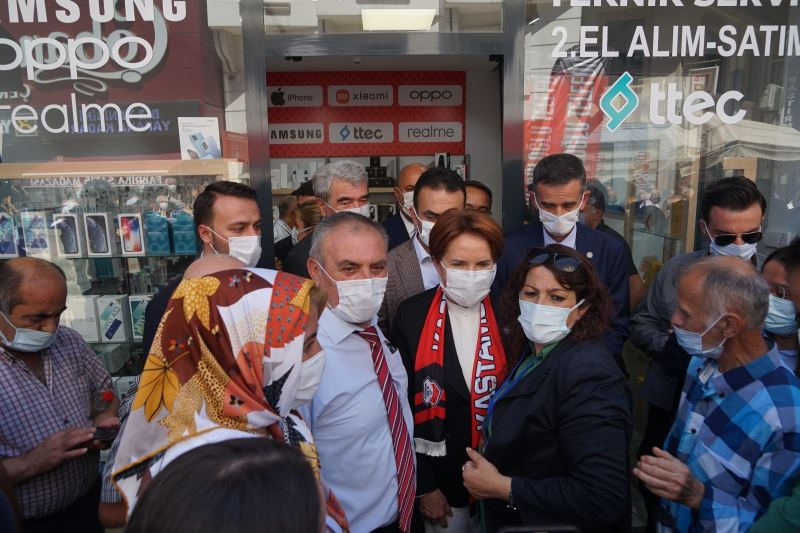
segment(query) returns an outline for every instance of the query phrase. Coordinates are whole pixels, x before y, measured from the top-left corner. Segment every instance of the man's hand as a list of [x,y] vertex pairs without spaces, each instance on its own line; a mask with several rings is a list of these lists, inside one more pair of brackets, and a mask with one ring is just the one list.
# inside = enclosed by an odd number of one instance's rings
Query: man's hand
[[87,453],[89,445],[94,434],[94,428],[72,428],[50,435],[26,455],[31,469],[30,477],[47,472],[57,467],[66,460],[82,456]]
[[465,487],[473,497],[480,499],[499,499],[506,502],[511,491],[511,478],[500,474],[496,467],[476,451],[470,448],[466,449],[469,459],[462,468],[462,473]]
[[633,470],[634,475],[644,483],[648,489],[656,496],[682,504],[695,510],[699,509],[705,489],[703,484],[693,477],[687,465],[660,448],[653,447],[653,456],[642,456],[637,465]]
[[419,498],[420,506],[420,511],[426,519],[445,528],[448,526],[447,517],[453,515],[450,507],[442,492],[437,489]]

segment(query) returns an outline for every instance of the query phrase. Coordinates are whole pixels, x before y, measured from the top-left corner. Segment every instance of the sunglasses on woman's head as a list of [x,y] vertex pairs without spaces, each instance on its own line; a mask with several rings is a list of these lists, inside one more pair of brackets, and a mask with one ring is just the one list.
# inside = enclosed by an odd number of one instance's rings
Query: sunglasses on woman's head
[[762,233],[759,227],[758,231],[736,234],[720,234],[712,237],[709,231],[707,232],[710,238],[719,246],[723,247],[734,243],[739,236],[745,244],[754,244],[759,242],[762,238]]
[[570,256],[554,252],[542,251],[534,254],[528,261],[529,265],[539,266],[544,264],[549,261],[552,261],[555,267],[560,271],[568,273],[575,272],[581,265],[580,261]]

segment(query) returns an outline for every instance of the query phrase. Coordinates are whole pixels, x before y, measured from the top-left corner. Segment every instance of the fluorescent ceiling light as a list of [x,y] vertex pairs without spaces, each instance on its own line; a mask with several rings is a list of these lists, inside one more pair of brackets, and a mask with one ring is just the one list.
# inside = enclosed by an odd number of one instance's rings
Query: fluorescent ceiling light
[[430,30],[437,9],[361,9],[363,31],[426,31]]

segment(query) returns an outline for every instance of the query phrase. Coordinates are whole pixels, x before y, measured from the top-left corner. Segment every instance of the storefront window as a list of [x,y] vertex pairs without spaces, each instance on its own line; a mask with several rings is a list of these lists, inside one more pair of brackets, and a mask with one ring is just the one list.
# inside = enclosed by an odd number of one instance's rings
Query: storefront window
[[141,342],[145,308],[152,294],[181,273],[199,252],[192,213],[193,201],[209,182],[222,179],[247,182],[248,176],[242,40],[238,1],[88,2],[62,8],[54,2],[0,2],[0,259],[31,255],[55,262],[67,273],[68,307],[60,322],[79,331],[105,362],[118,384],[139,373],[143,362]]
[[355,0],[300,0],[296,1],[268,1],[264,3],[265,22],[267,33],[324,34],[349,34],[367,32],[438,32],[449,33],[502,32],[502,0],[453,1],[427,0],[412,0],[405,2],[366,2]]
[[800,11],[786,2],[761,6],[730,7],[731,2],[662,2],[655,8],[652,2],[581,2],[528,2],[525,44],[525,160],[527,182],[537,161],[546,154],[564,151],[583,156],[590,178],[599,181],[607,190],[605,221],[626,238],[647,284],[661,265],[674,255],[706,247],[709,243],[696,224],[704,188],[713,180],[739,174],[755,181],[769,201],[761,249],[766,253],[790,239],[800,228],[799,212],[800,176],[796,163],[800,158],[800,101],[797,96],[800,67],[800,38],[797,25]]

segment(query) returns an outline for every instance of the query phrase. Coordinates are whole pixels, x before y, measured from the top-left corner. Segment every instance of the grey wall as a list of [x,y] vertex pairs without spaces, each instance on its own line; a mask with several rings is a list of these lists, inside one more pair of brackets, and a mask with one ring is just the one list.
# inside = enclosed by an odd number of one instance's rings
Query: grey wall
[[499,70],[484,72],[466,72],[466,151],[470,156],[469,178],[484,182],[493,192],[493,216],[499,224],[502,220],[502,109],[500,85],[500,74]]

